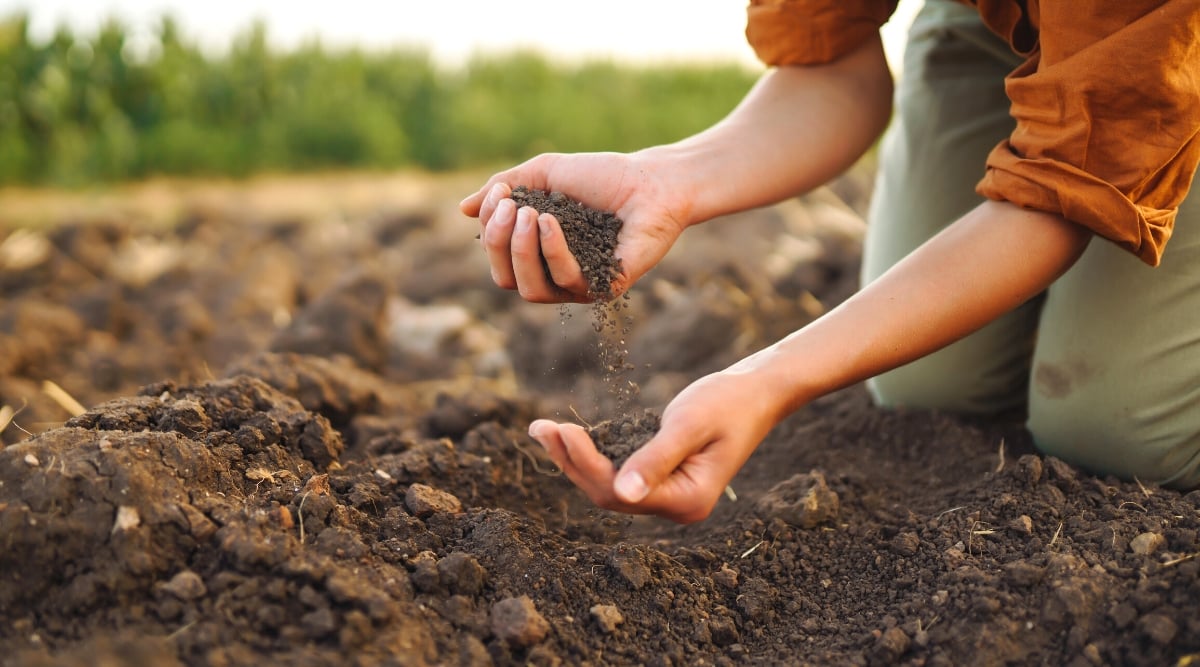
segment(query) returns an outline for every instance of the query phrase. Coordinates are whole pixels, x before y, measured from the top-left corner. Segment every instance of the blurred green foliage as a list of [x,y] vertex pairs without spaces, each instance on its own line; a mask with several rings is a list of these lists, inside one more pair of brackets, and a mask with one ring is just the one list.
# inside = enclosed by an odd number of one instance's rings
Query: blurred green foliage
[[525,52],[475,59],[453,70],[436,65],[424,52],[411,50],[373,51],[327,49],[316,43],[285,52],[269,49],[264,25],[257,23],[235,37],[225,53],[209,54],[186,39],[176,21],[165,17],[151,40],[132,41],[128,27],[111,20],[94,34],[77,35],[63,28],[43,44],[31,40],[25,15],[0,19],[0,184],[25,183],[71,185],[160,175],[244,175],[258,171],[416,166],[440,170],[518,161],[542,151],[629,150],[678,139],[706,127],[728,113],[751,86],[758,73],[736,65],[637,66],[595,62],[560,66],[543,55]]

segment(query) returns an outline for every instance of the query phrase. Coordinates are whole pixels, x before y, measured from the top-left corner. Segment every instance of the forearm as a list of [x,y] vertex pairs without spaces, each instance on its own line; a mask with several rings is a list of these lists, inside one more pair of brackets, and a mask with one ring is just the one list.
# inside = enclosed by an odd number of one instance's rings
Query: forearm
[[1076,261],[1090,239],[1090,231],[1053,215],[1022,209],[1006,202],[986,202],[937,235],[860,292],[813,323],[730,369],[759,373],[778,402],[780,417],[819,396],[906,364],[962,338],[1044,290]]
[[892,81],[879,39],[875,39],[837,61],[823,66],[778,68],[767,72],[733,112],[711,128],[680,142],[639,152],[634,157],[671,175],[670,187],[683,194],[689,210],[683,213],[689,225],[728,213],[770,204],[817,187],[850,167],[872,144],[886,125],[891,111]]

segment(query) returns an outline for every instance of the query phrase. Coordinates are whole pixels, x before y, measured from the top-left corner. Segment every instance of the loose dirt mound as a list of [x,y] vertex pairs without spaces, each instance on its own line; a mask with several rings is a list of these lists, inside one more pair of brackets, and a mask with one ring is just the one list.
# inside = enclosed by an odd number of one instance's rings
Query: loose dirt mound
[[[1018,424],[972,423],[935,413],[877,411],[859,387],[816,401],[773,431],[706,523],[687,526],[596,511],[556,470],[524,430],[534,416],[616,418],[589,320],[526,304],[492,287],[470,227],[446,201],[429,214],[405,210],[346,221],[260,220],[220,211],[188,216],[171,232],[152,232],[119,222],[64,225],[46,233],[0,229],[0,408],[16,414],[0,435],[0,656],[4,665],[465,664],[912,664],[1188,664],[1200,658],[1200,496],[1090,476],[1056,460],[1035,455]],[[849,292],[857,259],[857,222],[829,199],[818,197],[695,229],[630,298],[628,342],[643,407],[658,409],[686,383],[807,322]],[[42,389],[48,379],[91,408],[75,416]]]

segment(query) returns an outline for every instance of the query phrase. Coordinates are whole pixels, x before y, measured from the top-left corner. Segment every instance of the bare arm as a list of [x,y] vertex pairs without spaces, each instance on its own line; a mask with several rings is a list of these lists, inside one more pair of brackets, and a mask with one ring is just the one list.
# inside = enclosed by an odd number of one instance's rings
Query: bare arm
[[[461,211],[482,221],[481,236],[496,284],[534,302],[587,301],[586,284],[555,219],[528,208],[518,210],[509,196],[514,185],[561,191],[596,208],[613,211],[626,222],[615,254],[622,262],[623,274],[613,285],[617,293],[623,292],[661,259],[686,227],[729,212],[765,205],[807,191],[829,180],[857,160],[877,138],[890,116],[892,82],[878,37],[835,62],[824,66],[781,68],[767,72],[737,108],[713,127],[679,142],[631,153],[545,154],[491,177],[482,188],[462,201]],[[543,258],[554,280],[550,283],[542,266]]]
[[579,426],[538,421],[530,429],[569,476],[600,506],[627,512],[657,514],[683,523],[707,518],[722,491],[768,431],[784,416],[816,397],[916,359],[963,337],[1045,289],[1074,263],[1089,242],[1090,231],[1056,216],[1022,209],[1006,202],[986,202],[967,214],[849,300],[810,325],[721,372],[704,377],[684,390],[664,411],[661,432],[622,466],[619,477]]
[[719,215],[774,203],[818,187],[838,175],[861,157],[883,131],[890,117],[893,83],[878,36],[837,61],[823,66],[778,68],[767,72],[739,105],[725,119],[705,131],[677,143],[644,151],[644,158],[671,164],[678,179],[677,185],[691,203],[689,222],[703,221]]
[[[960,339],[1044,290],[1076,261],[1091,237],[1091,232],[1058,216],[1024,209],[1006,202],[987,202],[977,207],[824,317],[743,362],[770,377],[788,400],[781,407],[785,413],[820,395],[906,364]],[[772,372],[773,365],[782,362],[791,372]]]

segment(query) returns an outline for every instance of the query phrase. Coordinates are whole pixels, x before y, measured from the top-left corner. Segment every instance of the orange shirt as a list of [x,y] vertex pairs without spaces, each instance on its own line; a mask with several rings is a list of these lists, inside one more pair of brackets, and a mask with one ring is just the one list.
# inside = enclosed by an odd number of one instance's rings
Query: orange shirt
[[[1200,160],[1200,0],[1079,0],[1047,2],[1036,0],[965,0],[977,8],[985,24],[1027,60],[1004,79],[1017,129],[991,152],[977,190],[982,196],[1064,216],[1129,250],[1149,265],[1158,265],[1174,224],[1176,210],[1188,191]],[[896,0],[750,0],[746,35],[761,60],[771,66],[829,63],[861,44],[883,24],[895,9]]]

